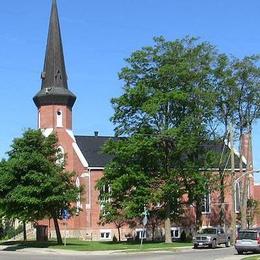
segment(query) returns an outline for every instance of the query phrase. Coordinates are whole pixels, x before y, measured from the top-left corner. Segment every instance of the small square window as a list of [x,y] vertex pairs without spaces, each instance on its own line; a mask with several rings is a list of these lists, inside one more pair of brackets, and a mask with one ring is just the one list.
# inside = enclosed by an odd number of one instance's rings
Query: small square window
[[100,232],[100,238],[103,239],[110,239],[111,237],[111,232],[109,231],[104,231]]

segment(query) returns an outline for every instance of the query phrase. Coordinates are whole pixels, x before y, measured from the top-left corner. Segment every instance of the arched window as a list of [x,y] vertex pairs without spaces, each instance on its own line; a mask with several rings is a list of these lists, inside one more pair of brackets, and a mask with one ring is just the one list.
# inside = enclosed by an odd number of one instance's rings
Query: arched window
[[57,111],[56,119],[57,127],[63,127],[63,123],[62,121],[63,117],[62,119],[63,115],[62,117],[62,111],[60,110]]
[[239,182],[235,182],[235,208],[236,212],[239,212],[240,210],[240,186]]
[[[80,193],[79,193],[77,198],[76,207],[77,212],[76,212],[78,215],[81,207],[80,198]],[[76,187],[79,188],[80,188],[80,180],[78,176],[76,179]]]
[[59,146],[57,150],[57,158],[56,163],[59,165],[63,165],[65,160],[65,152],[63,147],[61,146]]
[[209,192],[208,193],[204,195],[202,207],[202,213],[210,213],[211,211],[211,196]]

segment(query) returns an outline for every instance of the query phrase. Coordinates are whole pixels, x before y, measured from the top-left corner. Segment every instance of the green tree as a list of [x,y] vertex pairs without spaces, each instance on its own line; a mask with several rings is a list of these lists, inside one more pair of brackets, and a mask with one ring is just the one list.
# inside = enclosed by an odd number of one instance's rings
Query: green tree
[[[250,56],[240,59],[233,57],[230,58],[226,55],[220,55],[217,61],[217,65],[214,73],[216,85],[215,84],[216,96],[216,122],[221,123],[217,130],[222,133],[224,128],[223,140],[227,138],[228,126],[230,123],[236,126],[237,133],[239,141],[240,157],[240,175],[243,175],[243,168],[242,157],[243,153],[242,140],[243,135],[247,134],[250,140],[249,141],[248,151],[243,152],[249,153],[251,150],[251,133],[254,122],[259,118],[260,106],[260,91],[259,87],[260,81],[259,56]],[[241,184],[241,222],[242,228],[246,228],[246,212],[248,195],[247,194],[249,182],[248,175],[245,175]],[[220,167],[220,177],[221,199],[222,203],[224,200],[224,192],[223,194],[225,176],[223,167]],[[247,167],[247,171],[253,170],[252,163],[248,157]],[[225,165],[226,163],[224,159],[219,163]]]
[[[243,134],[248,134],[249,140],[248,151],[244,151],[248,154],[252,151],[252,142],[251,138],[252,130],[253,125],[260,116],[260,91],[259,87],[260,83],[260,70],[259,65],[260,56],[249,56],[242,59],[234,59],[233,63],[234,73],[236,81],[237,92],[239,93],[237,101],[236,114],[237,115],[236,122],[237,127],[239,132],[240,148],[240,168],[241,174],[243,173],[242,154],[243,147],[242,146],[242,138]],[[248,194],[249,178],[249,174],[244,177],[242,181],[241,198],[241,227],[246,229],[247,225],[247,206]],[[247,169],[248,173],[253,170],[253,162],[248,157],[247,165]]]
[[105,151],[113,156],[112,162],[106,167],[104,177],[100,180],[99,185],[109,184],[111,188],[110,200],[121,200],[124,211],[128,218],[140,217],[144,206],[148,207],[160,205],[165,226],[165,239],[166,243],[171,243],[171,220],[178,218],[182,211],[184,201],[181,199],[185,193],[189,195],[189,203],[200,203],[207,190],[209,179],[209,172],[202,170],[208,168],[208,158],[204,143],[208,143],[208,121],[213,115],[214,101],[212,69],[216,54],[213,46],[205,42],[199,42],[193,38],[187,38],[170,42],[161,37],[155,39],[155,45],[151,47],[145,47],[133,53],[126,61],[128,66],[123,68],[119,76],[125,82],[123,95],[118,98],[113,98],[112,103],[115,111],[112,121],[116,126],[115,130],[117,136],[128,136],[116,142],[110,141],[106,146]]
[[14,139],[11,149],[8,153],[9,158],[1,162],[0,167],[0,207],[6,216],[18,219],[22,221],[37,221],[46,218],[52,218],[54,222],[58,243],[62,245],[62,238],[60,232],[58,221],[61,217],[61,211],[67,209],[72,214],[76,211],[73,202],[76,202],[81,189],[77,188],[75,184],[75,174],[65,171],[64,166],[60,159],[62,155],[58,148],[56,136],[53,134],[47,137],[43,136],[41,130],[27,130],[21,138]]
[[117,229],[118,233],[118,240],[120,243],[121,239],[121,234],[120,230],[126,223],[127,225],[127,219],[124,213],[124,211],[122,207],[121,201],[116,199],[112,200],[110,198],[110,194],[111,188],[108,184],[104,185],[100,184],[102,185],[100,188],[101,193],[100,198],[101,198],[100,205],[101,203],[100,222],[98,222],[102,225],[108,224],[109,223],[113,223]]
[[225,182],[226,178],[230,173],[226,171],[226,167],[230,166],[230,162],[228,162],[230,158],[230,154],[229,150],[226,146],[225,142],[229,137],[228,133],[228,129],[230,125],[235,123],[236,111],[236,102],[237,102],[239,93],[238,93],[237,89],[232,60],[230,57],[224,54],[218,56],[216,64],[214,71],[215,85],[216,104],[215,113],[215,117],[213,121],[215,126],[214,128],[215,138],[219,144],[222,144],[222,153],[217,155],[216,156],[216,165],[219,169],[218,179],[216,181],[216,185],[215,190],[219,190],[220,194],[220,219],[219,224],[224,226],[225,220],[225,214],[223,206],[225,202],[225,194],[226,184]]
[[114,205],[109,203],[105,203],[104,206],[104,207],[101,212],[100,219],[100,224],[104,225],[109,223],[113,223],[115,226],[118,232],[118,241],[121,242],[121,228],[125,225],[127,224],[127,220],[123,212],[123,210],[118,208]]

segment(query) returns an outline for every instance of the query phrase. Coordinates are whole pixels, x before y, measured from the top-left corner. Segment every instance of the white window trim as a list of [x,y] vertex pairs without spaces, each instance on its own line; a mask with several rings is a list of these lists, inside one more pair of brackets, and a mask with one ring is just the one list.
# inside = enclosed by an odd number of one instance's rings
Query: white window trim
[[[62,128],[63,126],[63,113],[61,109],[58,109],[56,113],[56,127],[58,128]],[[60,115],[57,114],[60,113]]]
[[83,155],[76,142],[74,142],[73,141],[72,146],[80,161],[82,163],[83,167],[88,168],[88,163]]
[[[238,197],[239,203],[240,205],[240,198],[241,200],[240,195],[240,191],[241,193],[240,187],[240,183],[239,182],[235,182],[234,186],[235,184],[235,190],[234,188],[235,192],[234,196],[235,198],[235,212],[238,213],[241,211],[239,210],[237,210],[237,185],[238,187],[238,195],[239,199]],[[241,205],[240,206],[241,208]]]
[[[143,235],[143,238],[146,239],[147,237],[147,229],[145,228],[137,228],[135,229],[136,235],[139,231],[139,237],[137,238],[141,239],[142,237],[141,236]],[[142,233],[143,231],[143,234]]]
[[204,196],[204,200],[203,198],[204,202],[204,208],[206,209],[207,208],[206,205],[207,201],[206,203],[206,197],[208,194],[209,198],[209,211],[202,211],[203,216],[204,215],[211,214],[211,194],[209,193],[205,195]]
[[56,152],[62,155],[62,157],[56,160],[56,164],[59,165],[60,165],[64,164],[65,160],[65,152],[64,148],[60,145],[59,144],[58,148],[57,148],[59,152]]
[[[111,240],[112,236],[112,232],[111,229],[101,229],[100,232],[100,239],[103,240]],[[102,232],[103,233],[105,234],[109,233],[109,237],[108,238],[104,237],[101,237]]]
[[[111,202],[111,198],[109,198],[105,200],[100,200],[100,210],[101,212],[104,208],[104,203],[109,202]],[[102,190],[102,192],[106,192],[106,185],[103,185]],[[108,192],[110,195],[111,191],[111,187],[112,186],[108,185]]]
[[[180,227],[171,227],[171,232],[172,230],[174,235],[171,237],[174,238],[180,238],[181,234],[180,229]],[[177,229],[178,233],[178,236],[177,237],[175,236],[175,232]]]
[[[77,199],[76,206],[76,213],[79,214],[81,207],[82,209],[81,201],[81,197],[79,192]],[[79,188],[80,188],[80,179],[78,176],[76,179],[76,187]]]

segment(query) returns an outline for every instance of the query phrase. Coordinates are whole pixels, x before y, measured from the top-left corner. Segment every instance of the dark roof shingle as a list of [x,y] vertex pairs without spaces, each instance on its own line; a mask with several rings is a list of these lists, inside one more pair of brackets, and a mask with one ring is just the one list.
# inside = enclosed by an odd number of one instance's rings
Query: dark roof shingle
[[103,136],[75,136],[76,140],[77,143],[83,155],[87,161],[89,165],[89,167],[104,167],[108,162],[112,160],[113,157],[109,155],[104,153],[102,150],[104,145],[107,141],[111,139],[117,140],[119,139],[115,137]]
[[[112,160],[113,156],[104,153],[103,151],[103,147],[106,142],[111,139],[116,141],[117,140],[121,139],[121,138],[109,136],[75,136],[76,140],[77,143],[83,155],[87,161],[89,165],[89,167],[101,167],[101,168],[105,167],[107,163],[108,163]],[[204,148],[209,151],[215,152],[218,154],[222,154],[223,144],[219,143],[215,144],[206,144],[205,143]],[[235,168],[239,169],[239,159],[238,155],[235,155]],[[230,151],[227,145],[225,145],[224,152],[224,154],[226,154]],[[231,166],[230,163],[230,159],[229,157],[229,161],[226,166],[229,170]],[[244,162],[243,164],[243,168],[247,168]],[[214,167],[219,168],[219,164]]]

